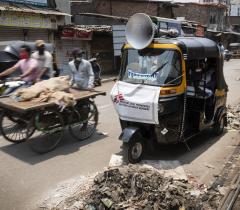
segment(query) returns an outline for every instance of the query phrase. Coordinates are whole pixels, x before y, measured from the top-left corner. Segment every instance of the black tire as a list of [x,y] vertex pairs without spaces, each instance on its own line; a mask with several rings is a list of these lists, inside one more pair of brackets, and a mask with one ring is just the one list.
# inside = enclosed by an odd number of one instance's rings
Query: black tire
[[[78,140],[81,141],[85,140],[89,138],[95,133],[98,122],[98,111],[96,106],[94,102],[88,101],[88,104],[89,110],[86,117],[85,115],[83,119],[82,118],[81,112],[80,110],[76,110],[72,112],[69,122],[69,131],[72,136],[73,137]],[[75,122],[72,120],[77,118],[77,120],[74,120]]]
[[62,115],[57,111],[45,111],[38,113],[35,117],[35,126],[37,131],[33,138],[29,139],[27,142],[32,150],[40,154],[46,153],[51,151],[56,148],[62,139],[64,131],[64,121]]
[[131,141],[127,143],[123,142],[122,148],[123,152],[123,159],[126,164],[130,163],[132,164],[139,163],[142,159],[144,155],[145,150],[145,146],[143,141],[139,134],[138,136],[134,137],[134,139],[130,140]]
[[9,141],[15,143],[20,143],[24,142],[29,138],[32,136],[35,131],[35,129],[32,121],[30,120],[15,116],[14,116],[9,112],[2,112],[0,116],[0,130],[4,138]]
[[224,130],[226,119],[226,115],[222,115],[224,116],[220,117],[220,119],[214,124],[213,129],[214,134],[218,136],[222,134]]

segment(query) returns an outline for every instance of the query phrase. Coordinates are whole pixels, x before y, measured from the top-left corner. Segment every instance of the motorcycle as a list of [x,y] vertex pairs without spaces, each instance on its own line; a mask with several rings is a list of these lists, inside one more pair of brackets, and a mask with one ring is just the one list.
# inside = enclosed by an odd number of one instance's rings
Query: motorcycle
[[94,74],[94,85],[97,86],[101,86],[101,70],[100,66],[97,62],[97,59],[95,58],[93,58],[88,61],[91,63]]
[[226,49],[224,51],[224,60],[229,61],[231,59],[232,55],[230,51]]

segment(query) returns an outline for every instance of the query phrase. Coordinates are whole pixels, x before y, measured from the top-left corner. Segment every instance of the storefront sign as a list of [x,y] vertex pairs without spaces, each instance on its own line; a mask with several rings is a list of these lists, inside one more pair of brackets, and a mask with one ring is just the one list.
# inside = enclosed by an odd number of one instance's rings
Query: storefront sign
[[75,30],[71,28],[67,28],[63,30],[62,33],[62,38],[74,38],[75,34]]
[[47,7],[48,5],[47,0],[6,0],[3,2],[11,2],[15,3],[28,4],[39,6],[42,6]]
[[159,124],[158,115],[158,102],[160,91],[159,87],[148,86],[139,84],[139,85],[127,83],[120,81],[116,83],[111,92],[111,98],[113,102],[114,106],[116,110],[119,115],[120,119],[128,121],[139,122],[144,123],[155,124]]
[[0,25],[3,26],[13,26],[18,27],[37,28],[47,28],[51,29],[56,28],[56,25],[54,25],[49,17],[40,15],[38,14],[34,14],[16,13],[1,13],[0,18]]
[[63,29],[61,36],[62,39],[66,39],[81,40],[92,40],[92,33],[93,35],[92,31],[82,31],[71,28],[67,28]]

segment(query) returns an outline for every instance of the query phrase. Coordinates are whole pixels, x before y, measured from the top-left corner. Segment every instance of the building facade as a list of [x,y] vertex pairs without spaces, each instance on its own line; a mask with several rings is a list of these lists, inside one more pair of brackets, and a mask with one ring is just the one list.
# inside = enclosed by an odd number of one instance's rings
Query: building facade
[[94,0],[87,3],[79,3],[73,2],[71,6],[72,10],[72,13],[74,16],[80,13],[84,13],[88,12],[108,15],[112,15],[122,17],[129,17],[136,13],[146,13],[149,15],[167,18],[172,18],[185,17],[186,20],[192,20],[198,22],[203,25],[214,30],[224,30],[226,23],[227,10],[228,10],[226,3],[219,2],[215,4],[214,3],[208,4],[203,4],[194,2],[180,1],[161,1],[153,0],[149,1],[145,0],[138,1],[138,0],[129,1],[111,0]]
[[233,26],[233,29],[237,30],[237,32],[240,32],[240,0],[232,0],[231,3],[231,4],[229,12],[230,22]]
[[40,39],[45,41],[46,43],[50,43],[54,44],[56,50],[57,60],[61,60],[61,52],[59,52],[60,47],[58,41],[58,29],[65,25],[70,23],[71,19],[70,10],[70,4],[69,0],[8,0],[2,1],[0,0],[0,38],[1,46],[3,47],[12,41],[35,41]]
[[[111,26],[115,26],[116,29],[121,28],[125,25],[124,21],[134,14],[137,13],[145,13],[149,15],[154,16],[166,18],[174,18],[172,19],[180,18],[193,21],[200,25],[202,25],[207,28],[214,31],[221,31],[225,29],[226,23],[226,18],[227,6],[224,4],[200,4],[199,1],[196,2],[176,0],[172,1],[146,0],[134,0],[130,1],[124,0],[93,0],[91,1],[72,1],[71,5],[71,9],[75,24],[106,24]],[[113,30],[117,35],[113,37],[114,47],[114,69],[119,68],[120,59],[119,54],[124,38],[125,34],[124,30]],[[122,23],[118,23],[122,18],[126,18]],[[102,14],[102,16],[96,17],[96,14]],[[115,18],[110,19],[113,15]]]
[[68,74],[69,72],[68,62],[73,58],[71,53],[74,48],[80,48],[84,53],[84,58],[88,60],[88,59],[98,56],[103,73],[110,73],[113,69],[113,55],[112,51],[113,46],[112,41],[112,30],[110,26],[85,25],[67,25],[59,30],[58,37],[56,44],[59,60],[58,62],[64,74]]
[[57,30],[59,26],[65,24],[65,16],[69,15],[55,9],[57,8],[49,8],[47,0],[33,0],[29,1],[23,0],[7,0],[5,1],[0,1],[0,35],[0,41],[10,41],[15,40],[30,41],[34,41],[37,39],[42,39],[48,42],[54,42],[54,34]]

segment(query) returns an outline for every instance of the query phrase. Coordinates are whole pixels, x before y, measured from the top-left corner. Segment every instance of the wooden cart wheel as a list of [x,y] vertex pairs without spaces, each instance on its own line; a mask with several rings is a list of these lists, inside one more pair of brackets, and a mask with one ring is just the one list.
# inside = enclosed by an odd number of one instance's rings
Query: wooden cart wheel
[[19,143],[26,141],[30,136],[32,136],[35,131],[35,129],[34,127],[31,119],[27,119],[27,117],[25,116],[19,117],[21,116],[14,116],[14,114],[9,112],[8,112],[5,111],[1,113],[0,118],[0,130],[4,138],[10,142]]
[[[83,107],[81,107],[81,104],[78,108],[77,106],[74,112],[72,112],[72,113],[69,120],[69,131],[72,136],[78,140],[82,141],[92,136],[96,130],[96,129],[98,122],[98,111],[96,106],[94,102],[90,101],[86,101],[86,104],[83,105]],[[87,109],[87,114],[86,112]]]
[[34,123],[37,131],[35,135],[30,139],[27,141],[32,149],[36,152],[39,153],[46,153],[56,148],[57,146],[60,142],[62,138],[64,131],[64,123],[62,115],[57,111],[56,111],[50,110],[52,111],[44,111],[37,114],[36,114]]

